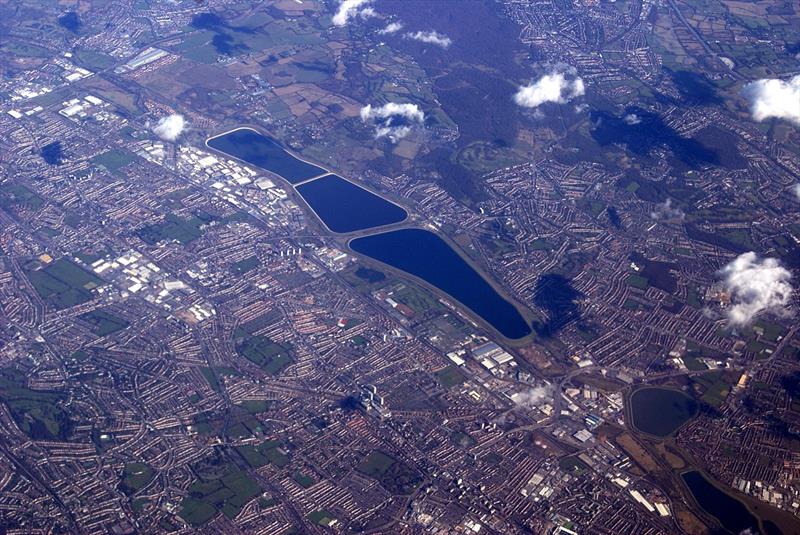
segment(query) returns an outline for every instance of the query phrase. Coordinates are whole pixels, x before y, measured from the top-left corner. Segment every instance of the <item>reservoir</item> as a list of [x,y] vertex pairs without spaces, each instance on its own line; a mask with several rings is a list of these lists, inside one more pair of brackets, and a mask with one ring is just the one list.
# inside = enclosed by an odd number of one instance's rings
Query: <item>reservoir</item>
[[355,251],[415,276],[448,294],[469,308],[508,339],[519,339],[531,333],[531,328],[516,308],[499,294],[490,284],[441,238],[432,232],[420,229],[402,229],[353,239],[349,246]]
[[646,387],[635,391],[631,397],[630,402],[634,427],[643,432],[660,437],[665,437],[670,435],[696,415],[698,409],[697,404],[692,398],[680,391],[667,388],[653,387]]
[[205,142],[210,148],[223,152],[243,161],[279,175],[289,182],[295,184],[326,173],[326,170],[297,158],[285,150],[274,140],[259,133],[252,128],[242,127],[209,139]]
[[681,476],[695,499],[702,509],[717,519],[726,530],[736,534],[744,532],[749,529],[751,533],[760,533],[758,526],[758,520],[750,512],[743,503],[716,487],[699,471],[690,471],[682,474]]
[[314,211],[331,231],[341,233],[358,231],[404,221],[408,214],[403,208],[339,176],[331,174],[299,185],[296,189]]

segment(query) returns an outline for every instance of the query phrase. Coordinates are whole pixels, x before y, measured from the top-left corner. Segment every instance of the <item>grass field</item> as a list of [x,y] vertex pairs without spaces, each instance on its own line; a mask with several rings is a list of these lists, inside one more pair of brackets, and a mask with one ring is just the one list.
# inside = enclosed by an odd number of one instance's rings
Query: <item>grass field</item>
[[256,414],[264,412],[268,410],[270,405],[268,400],[244,400],[236,405],[251,414]]
[[293,477],[294,481],[298,483],[302,488],[307,488],[311,487],[314,483],[314,479],[307,475],[300,472],[296,472]]
[[102,284],[102,280],[69,260],[63,258],[54,261],[40,269],[25,271],[28,278],[41,298],[50,303],[59,309],[67,308],[91,300],[92,296],[90,290]]
[[278,468],[282,468],[289,464],[289,460],[285,453],[280,448],[280,442],[274,441],[266,441],[258,446],[248,445],[237,447],[237,450],[244,458],[251,467],[256,468],[270,464],[274,465]]
[[113,149],[97,155],[91,158],[90,160],[93,164],[102,166],[108,170],[109,172],[116,173],[122,168],[136,160],[138,158],[134,154],[128,151],[120,149]]
[[194,526],[200,526],[215,516],[218,512],[222,512],[227,518],[234,518],[241,510],[243,506],[260,494],[262,490],[256,481],[252,479],[243,471],[235,469],[228,469],[216,477],[200,478],[188,488],[189,496],[183,500],[179,514],[185,521]]
[[277,375],[292,362],[288,348],[265,337],[261,336],[247,336],[243,339],[236,342],[236,349],[238,353],[260,367],[266,372],[272,375]]
[[404,284],[393,293],[392,299],[405,305],[412,309],[416,314],[423,314],[429,311],[436,310],[443,308],[431,293],[415,285]]
[[147,465],[143,463],[130,463],[125,465],[123,472],[122,490],[127,494],[132,494],[142,489],[153,479],[154,473],[152,469]]
[[709,368],[698,358],[693,356],[684,356],[683,359],[684,363],[688,370],[693,371],[701,371]]
[[78,316],[80,319],[92,325],[95,335],[102,337],[123,330],[129,326],[129,322],[121,318],[114,316],[103,310],[98,309]]
[[202,234],[201,227],[205,224],[209,222],[210,218],[194,216],[184,219],[178,217],[173,214],[169,214],[163,222],[145,226],[138,230],[136,233],[144,242],[150,245],[154,245],[164,240],[174,240],[179,242],[180,244],[185,245],[199,238]]
[[719,408],[724,402],[730,392],[731,381],[727,378],[724,371],[718,370],[694,377],[692,381],[696,388],[700,389],[702,393],[700,399],[712,407]]
[[553,244],[542,238],[536,238],[531,244],[532,250],[549,250],[553,249]]
[[632,287],[644,290],[648,287],[649,283],[648,279],[639,275],[631,274],[626,280],[627,284]]
[[464,376],[455,365],[450,365],[443,369],[436,372],[436,376],[440,383],[446,388],[451,388],[464,382]]
[[384,475],[395,462],[395,459],[377,450],[373,450],[368,455],[359,466],[359,470],[369,476],[378,478]]
[[206,367],[202,367],[204,368],[200,368],[200,371],[208,383],[211,388],[216,392],[221,392],[221,386],[215,375],[213,369]]
[[44,200],[31,190],[25,186],[20,184],[4,184],[0,186],[0,208],[8,208],[15,205],[23,205],[28,206],[34,210],[38,210],[44,206]]
[[239,274],[243,274],[256,268],[261,264],[257,256],[252,256],[236,262],[231,265],[232,272]]
[[74,57],[79,64],[83,64],[90,69],[97,70],[103,70],[113,65],[115,61],[112,57],[88,48],[77,48],[74,52]]
[[335,518],[331,513],[324,509],[320,509],[312,512],[307,515],[308,519],[313,522],[324,527],[328,527],[334,522]]
[[757,331],[762,333],[761,338],[773,343],[778,341],[778,339],[784,337],[787,332],[785,328],[778,324],[764,320],[757,321],[753,327],[754,334]]
[[0,50],[7,54],[24,57],[44,58],[52,56],[52,52],[44,48],[34,45],[12,40],[8,40],[0,45]]
[[4,368],[0,372],[0,400],[6,403],[13,418],[19,428],[33,439],[44,440],[65,440],[71,433],[73,424],[66,411],[60,408],[59,403],[65,396],[58,392],[35,391],[27,388],[24,375],[18,371]]
[[588,466],[576,456],[569,456],[560,458],[558,463],[560,468],[565,471],[573,473],[578,473],[582,472],[588,468]]
[[401,462],[386,454],[377,450],[373,450],[364,458],[357,468],[362,473],[377,480],[390,492],[394,494],[408,494],[414,490],[419,484],[420,480],[419,476],[409,467],[405,463]]

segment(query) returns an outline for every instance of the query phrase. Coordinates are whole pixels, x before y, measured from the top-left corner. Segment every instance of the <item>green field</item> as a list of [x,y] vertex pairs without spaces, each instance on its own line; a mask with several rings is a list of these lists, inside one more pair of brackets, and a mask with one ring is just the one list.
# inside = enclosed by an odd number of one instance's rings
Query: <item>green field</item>
[[606,208],[606,204],[600,200],[594,199],[590,199],[583,197],[577,201],[577,207],[584,211],[588,212],[595,218],[599,216]]
[[178,514],[182,518],[191,525],[196,526],[202,525],[215,516],[217,511],[215,507],[201,500],[190,498],[185,498],[181,504],[181,509]]
[[712,407],[719,408],[724,402],[730,392],[731,381],[722,370],[717,370],[695,377],[692,381],[695,387],[700,389],[701,393],[701,400]]
[[767,341],[775,343],[780,338],[784,337],[787,332],[785,328],[778,324],[764,320],[757,321],[752,329],[755,335],[758,332],[763,333],[759,336]]
[[632,274],[628,276],[626,281],[629,286],[640,289],[644,290],[648,287],[649,283],[648,279],[639,275]]
[[262,413],[268,410],[270,405],[269,401],[265,400],[244,400],[236,405],[251,414],[255,414]]
[[464,375],[461,373],[457,366],[453,365],[450,365],[445,368],[436,372],[436,376],[440,383],[446,388],[451,388],[454,386],[462,384],[465,379]]
[[532,250],[549,250],[553,249],[553,244],[542,238],[538,238],[532,242],[531,245]]
[[52,52],[44,48],[34,45],[17,41],[10,41],[10,40],[0,44],[0,49],[5,53],[15,56],[41,58],[52,57]]
[[364,458],[357,468],[358,471],[379,481],[384,487],[388,491],[394,494],[409,494],[420,484],[420,477],[409,467],[404,463],[378,450],[373,450]]
[[308,519],[313,522],[324,527],[330,526],[336,519],[331,513],[324,509],[320,509],[312,512],[307,515]]
[[371,284],[379,283],[387,279],[385,275],[382,271],[375,270],[361,266],[354,273],[356,277]]
[[579,473],[587,469],[589,467],[576,456],[568,456],[560,458],[558,464],[561,469],[567,472],[575,473]]
[[378,478],[384,475],[395,462],[395,459],[377,450],[373,450],[368,455],[359,466],[359,470],[369,476]]
[[688,370],[693,371],[703,371],[709,368],[698,358],[693,356],[684,356],[683,359],[684,363]]
[[102,280],[69,260],[61,258],[39,269],[33,269],[25,272],[31,283],[42,299],[52,304],[59,309],[67,308],[91,300],[92,296],[90,290],[102,284]]
[[90,69],[95,70],[103,70],[113,65],[115,61],[112,57],[88,48],[81,48],[79,47],[73,52],[76,62],[84,65]]
[[135,232],[137,236],[149,245],[155,245],[161,241],[166,240],[174,240],[183,245],[185,245],[199,238],[202,234],[201,227],[213,219],[205,215],[200,216],[194,215],[188,218],[184,219],[178,217],[173,214],[168,214],[163,222],[143,227]]
[[94,334],[101,337],[108,335],[127,328],[130,324],[126,320],[115,316],[99,309],[78,316],[80,319],[92,325]]
[[221,386],[215,375],[213,369],[206,367],[202,367],[204,368],[200,368],[200,371],[208,383],[211,388],[216,392],[221,392]]
[[68,413],[59,406],[59,402],[64,399],[64,395],[58,392],[36,391],[27,388],[24,374],[16,370],[8,369],[0,369],[0,398],[8,407],[12,417],[19,428],[34,440],[66,440],[72,432],[73,424],[69,417]]
[[266,372],[272,375],[277,375],[292,362],[288,348],[265,337],[261,336],[247,336],[243,339],[236,342],[236,351],[243,357],[249,360],[260,367]]
[[429,311],[437,310],[443,307],[431,293],[415,285],[405,284],[399,287],[392,295],[392,299],[409,307],[417,314],[423,314]]
[[252,256],[236,262],[231,265],[231,269],[238,274],[243,274],[256,268],[261,264],[257,256]]
[[252,468],[258,468],[270,464],[274,465],[278,468],[282,468],[289,464],[289,460],[285,453],[280,449],[280,443],[277,441],[267,441],[257,446],[249,445],[236,447],[236,449]]
[[24,185],[8,183],[0,186],[0,207],[5,209],[15,205],[23,205],[28,206],[34,210],[38,210],[44,206],[44,200],[31,190]]
[[227,429],[226,434],[232,438],[249,438],[254,434],[253,430],[260,425],[257,420],[252,419],[249,426],[247,422],[237,422],[230,425]]
[[294,481],[298,483],[302,488],[307,488],[311,487],[314,483],[314,479],[307,475],[300,472],[296,472],[293,477]]
[[91,158],[90,160],[93,164],[102,166],[108,170],[109,172],[116,173],[122,168],[136,160],[138,158],[134,154],[126,150],[120,149],[113,149],[97,155]]
[[293,24],[292,21],[274,20],[263,12],[238,21],[232,21],[226,24],[219,20],[194,20],[188,30],[199,30],[187,36],[180,44],[172,47],[184,57],[197,62],[209,64],[215,63],[220,57],[232,56],[264,50],[279,45],[307,45],[319,43],[319,36],[300,25]]
[[130,463],[125,465],[122,477],[121,490],[127,494],[132,494],[144,488],[153,478],[154,472],[149,466],[143,463]]
[[193,526],[200,526],[215,516],[217,512],[222,512],[227,518],[233,518],[238,515],[244,505],[260,494],[262,490],[256,481],[252,479],[243,471],[235,469],[229,469],[220,474],[215,474],[211,477],[201,477],[188,488],[189,496],[182,501],[179,516]]

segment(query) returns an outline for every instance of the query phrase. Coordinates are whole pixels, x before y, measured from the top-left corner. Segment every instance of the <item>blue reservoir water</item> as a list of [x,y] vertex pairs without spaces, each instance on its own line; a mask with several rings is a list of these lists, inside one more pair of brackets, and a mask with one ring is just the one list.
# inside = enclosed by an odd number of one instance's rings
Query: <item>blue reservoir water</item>
[[403,221],[407,216],[407,212],[402,208],[363,188],[336,175],[328,175],[300,185],[296,189],[332,232],[343,233],[358,231]]
[[696,416],[698,408],[694,400],[682,392],[667,388],[648,387],[640,389],[633,393],[630,400],[633,423],[636,428],[652,435],[663,437],[669,436],[690,420]]
[[353,250],[420,278],[450,295],[468,307],[508,339],[519,339],[531,333],[531,328],[516,308],[496,292],[492,286],[443,240],[434,233],[420,229],[402,229],[354,239],[349,244]]
[[699,471],[691,471],[682,474],[682,478],[698,503],[704,510],[716,518],[727,531],[737,534],[749,529],[752,534],[760,533],[758,526],[758,520],[750,512],[743,503],[717,488]]
[[206,142],[209,147],[271,172],[278,174],[289,182],[295,184],[325,173],[324,169],[296,158],[284,149],[272,139],[249,128],[239,128],[230,132],[211,138]]

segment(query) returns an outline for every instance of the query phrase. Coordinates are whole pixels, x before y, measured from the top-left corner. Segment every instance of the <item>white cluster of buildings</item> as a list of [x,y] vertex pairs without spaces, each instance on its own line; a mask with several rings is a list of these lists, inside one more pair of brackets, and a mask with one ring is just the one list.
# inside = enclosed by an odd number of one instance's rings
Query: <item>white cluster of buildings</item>
[[177,157],[178,170],[204,186],[209,186],[227,201],[241,208],[245,207],[244,201],[248,201],[266,215],[273,214],[277,211],[282,211],[289,203],[298,209],[297,205],[290,200],[285,190],[276,186],[274,182],[268,178],[260,175],[257,171],[234,160],[220,157],[193,147],[182,146],[178,148]]
[[756,497],[781,509],[788,509],[792,511],[796,514],[800,509],[800,497],[782,493],[775,486],[763,483],[762,481],[752,481],[734,477],[733,486],[741,492]]
[[110,104],[99,98],[90,94],[81,99],[75,98],[69,100],[62,103],[63,107],[58,113],[74,122],[79,122],[85,119],[90,118],[99,123],[117,123],[116,127],[124,125],[127,121],[114,113]]
[[[12,102],[17,103],[22,103],[32,98],[38,97],[49,93],[60,86],[59,82],[55,80],[51,80],[52,83],[45,82],[35,77],[32,79],[26,79],[20,76],[19,80],[15,80],[16,84],[9,92],[9,97]],[[76,66],[66,59],[62,58],[55,58],[52,63],[61,69],[60,77],[67,83],[75,82],[92,75],[92,72],[80,67]],[[13,109],[9,110],[8,114],[15,118],[20,118],[24,115],[30,115],[36,112],[31,108],[24,111]],[[71,53],[67,52],[64,57],[68,58],[71,57]]]
[[153,47],[149,47],[144,50],[119,67],[115,68],[115,73],[120,74],[132,71],[157,60],[169,55],[169,53],[163,50]]
[[588,352],[583,352],[581,353],[570,355],[570,359],[580,368],[585,368],[593,365],[594,363],[591,356]]
[[599,415],[589,414],[584,418],[585,423],[591,428],[599,426],[602,420],[615,421],[620,425],[624,425],[623,409],[624,405],[623,396],[620,392],[607,392],[588,386],[584,386],[580,388],[571,387],[564,390],[564,393],[570,405],[575,406],[575,410],[579,409],[576,403],[581,405],[584,411],[590,411]]
[[668,504],[656,499],[648,499],[638,490],[630,487],[631,484],[629,478],[623,474],[617,474],[615,475],[607,474],[611,481],[622,489],[626,489],[632,498],[651,513],[656,513],[662,517],[668,517],[671,513]]
[[[66,82],[70,83],[75,82],[88,77],[94,73],[86,69],[76,66],[66,59],[58,58],[54,58],[53,62],[63,69],[61,76]],[[71,53],[68,52],[64,54],[66,58],[73,57]]]
[[363,408],[368,412],[375,412],[383,419],[391,417],[391,411],[386,407],[384,398],[378,394],[377,387],[373,385],[368,384],[361,387],[360,398],[360,402]]
[[328,267],[331,271],[336,272],[340,271],[347,267],[353,260],[347,253],[332,247],[323,246],[315,249],[314,253],[319,260]]
[[165,164],[166,151],[164,142],[159,141],[145,140],[138,143],[132,148],[133,152],[146,160],[156,164],[164,166]]
[[94,273],[110,278],[122,289],[122,298],[132,295],[140,295],[147,301],[160,306],[169,311],[186,308],[179,316],[194,322],[200,322],[211,317],[216,313],[212,305],[201,300],[195,300],[187,308],[181,297],[194,294],[194,290],[182,281],[172,277],[136,250],[130,250],[124,254],[114,257],[99,259],[92,263],[90,267]]
[[474,359],[494,375],[504,375],[517,367],[514,357],[494,342],[487,342],[477,347],[473,348],[471,352]]
[[646,508],[649,512],[653,513],[657,512],[660,516],[665,517],[670,516],[670,510],[666,503],[652,502],[645,498],[638,490],[630,489],[629,492],[634,500]]

